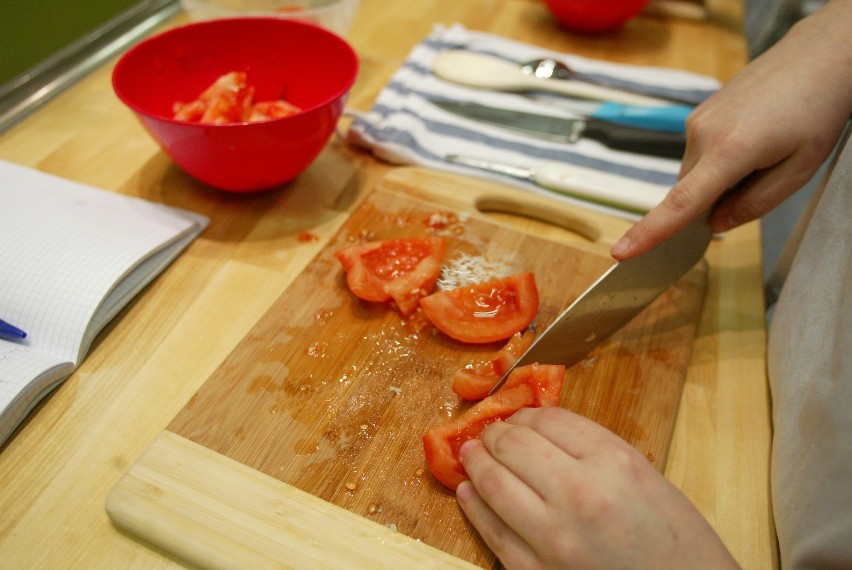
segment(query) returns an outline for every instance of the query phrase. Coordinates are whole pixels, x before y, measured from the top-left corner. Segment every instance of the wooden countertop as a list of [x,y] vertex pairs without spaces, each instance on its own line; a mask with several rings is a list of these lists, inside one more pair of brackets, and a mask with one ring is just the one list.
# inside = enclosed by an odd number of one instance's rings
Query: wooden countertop
[[[189,208],[211,216],[211,227],[101,334],[81,367],[33,412],[0,451],[0,560],[11,568],[163,568],[180,566],[180,562],[112,527],[104,509],[105,496],[340,225],[359,198],[392,168],[334,139],[313,166],[287,189],[253,197],[235,197],[212,191],[189,179],[164,156],[112,93],[108,63],[0,137],[0,158],[98,187]],[[708,290],[665,474],[695,502],[745,569],[778,567],[768,485],[771,428],[765,366],[765,343],[759,227],[755,222],[715,240],[708,251],[709,277]],[[736,0],[716,0],[706,22],[641,16],[616,34],[594,38],[571,35],[553,24],[540,1],[532,0],[437,0],[424,4],[415,0],[362,0],[350,38],[362,61],[361,72],[348,104],[365,111],[413,46],[437,24],[459,22],[468,27],[595,58],[631,63],[670,66],[730,79],[745,63],[741,7]],[[322,239],[304,244],[297,236],[307,230]],[[612,237],[626,225],[622,220],[612,220]]]

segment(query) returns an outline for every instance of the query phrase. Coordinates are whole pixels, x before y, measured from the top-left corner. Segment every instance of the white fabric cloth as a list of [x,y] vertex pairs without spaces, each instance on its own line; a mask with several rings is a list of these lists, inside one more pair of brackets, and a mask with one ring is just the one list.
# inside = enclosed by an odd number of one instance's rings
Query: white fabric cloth
[[418,165],[497,180],[529,190],[627,217],[637,216],[543,190],[534,184],[449,163],[443,158],[450,153],[487,159],[515,166],[534,168],[543,161],[558,161],[669,187],[675,183],[680,164],[678,160],[611,150],[597,141],[582,139],[573,145],[542,140],[458,117],[435,106],[427,98],[468,102],[562,117],[576,117],[559,105],[561,97],[538,94],[534,97],[522,94],[476,89],[442,80],[432,73],[431,66],[436,55],[447,50],[464,50],[496,56],[519,64],[536,58],[549,57],[563,61],[580,73],[606,76],[641,89],[648,95],[675,94],[700,102],[718,89],[720,84],[715,78],[674,69],[616,64],[553,51],[490,34],[468,30],[459,24],[447,27],[439,26],[413,49],[404,63],[381,92],[367,114],[356,114],[349,128],[348,137],[351,142],[369,148],[379,158],[395,164]]
[[848,128],[834,164],[826,173],[826,184],[817,189],[812,199],[816,204],[778,300],[769,333],[768,370],[772,397],[774,433],[772,461],[772,498],[783,569],[852,569],[852,149]]

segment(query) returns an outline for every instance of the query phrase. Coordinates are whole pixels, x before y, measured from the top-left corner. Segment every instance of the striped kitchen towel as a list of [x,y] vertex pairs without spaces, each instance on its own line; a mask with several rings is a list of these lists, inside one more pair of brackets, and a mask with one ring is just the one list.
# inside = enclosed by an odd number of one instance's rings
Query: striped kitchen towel
[[623,177],[626,183],[633,180],[669,188],[676,180],[681,161],[609,149],[596,141],[584,138],[573,144],[547,141],[453,115],[435,106],[429,99],[473,102],[492,106],[563,117],[576,117],[559,105],[560,97],[543,93],[531,95],[470,88],[440,79],[431,72],[431,64],[436,55],[447,50],[467,50],[501,57],[519,64],[537,58],[548,57],[563,61],[580,73],[605,76],[610,84],[620,82],[651,95],[672,94],[698,103],[719,89],[719,82],[714,78],[674,69],[618,64],[553,51],[486,33],[473,31],[457,24],[450,26],[437,26],[427,38],[415,46],[407,59],[380,93],[370,111],[366,113],[349,112],[353,117],[347,135],[349,142],[369,149],[380,159],[396,164],[417,165],[496,180],[535,192],[630,218],[637,218],[634,214],[545,190],[533,183],[450,163],[444,157],[454,154],[486,159],[514,166],[533,168],[545,161],[556,161]]

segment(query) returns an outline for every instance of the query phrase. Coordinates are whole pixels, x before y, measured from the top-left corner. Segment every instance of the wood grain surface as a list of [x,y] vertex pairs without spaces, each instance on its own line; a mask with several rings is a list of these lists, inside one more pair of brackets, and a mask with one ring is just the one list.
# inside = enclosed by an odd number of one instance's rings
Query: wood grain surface
[[[532,271],[536,276],[541,302],[536,327],[543,328],[612,264],[608,257],[485,219],[475,204],[495,205],[512,191],[465,194],[472,208],[451,210],[438,193],[423,187],[416,197],[401,189],[379,188],[363,201],[339,231],[288,288],[167,428],[170,432],[318,498],[477,565],[492,567],[497,561],[463,516],[453,496],[430,476],[420,440],[427,426],[448,420],[466,406],[451,391],[452,372],[495,353],[503,343],[476,345],[458,343],[415,319],[404,319],[387,304],[361,302],[350,293],[334,251],[364,240],[438,234],[447,239],[446,265],[475,260],[504,265],[507,272]],[[704,292],[706,270],[702,263],[614,336],[568,370],[562,405],[601,422],[640,449],[660,470],[664,467]],[[452,221],[437,232],[429,221],[436,214]],[[184,503],[181,492],[162,502]],[[133,513],[133,505],[126,502],[120,513]],[[443,187],[443,193],[460,194],[458,188]],[[554,202],[548,202],[551,213],[561,210]],[[120,525],[124,515],[112,510]]]
[[[153,506],[138,523],[150,530],[156,517],[162,536],[172,535],[169,551],[114,527],[103,507],[109,493],[140,457],[150,457],[155,441],[186,456],[192,448],[193,488],[210,481],[209,496],[235,482],[203,476],[208,465],[219,477],[227,464],[235,473],[263,474],[198,445],[175,444],[164,429],[338,229],[356,204],[381,178],[383,186],[440,191],[444,202],[466,208],[465,193],[478,182],[422,169],[396,168],[333,139],[318,159],[296,182],[270,194],[241,198],[215,192],[185,175],[164,155],[128,110],[115,98],[110,81],[113,59],[0,137],[0,158],[111,191],[192,209],[211,216],[210,228],[100,335],[82,366],[35,411],[0,451],[0,561],[8,568],[134,568],[176,570],[215,557],[218,567],[262,568],[263,562],[240,565],[253,554],[261,558],[271,542],[233,544],[247,536],[240,519],[220,516],[221,532],[196,538],[197,558],[174,554],[178,539],[185,546],[202,521],[187,518],[184,526],[168,527],[151,470],[132,472],[140,486],[128,490],[135,508],[147,497]],[[771,418],[765,367],[765,332],[759,222],[752,222],[711,243],[708,253],[707,291],[665,470],[667,478],[695,504],[743,568],[761,570],[779,566],[769,493]],[[730,80],[746,63],[742,0],[709,0],[706,21],[640,16],[619,32],[596,37],[568,33],[554,24],[541,0],[362,0],[349,38],[363,64],[349,101],[351,109],[366,112],[413,47],[438,24],[464,26],[553,49],[614,62],[672,67]],[[348,563],[349,541],[372,552],[390,540],[384,526],[354,512],[347,520],[348,535],[334,534],[343,524],[303,538],[306,543],[325,538],[330,546],[318,562],[302,563],[299,537],[286,544],[296,568],[354,568],[363,558]],[[630,223],[580,208],[558,217],[591,222],[564,239],[574,247],[603,255]],[[377,552],[363,568],[380,569],[449,567],[413,540]],[[237,493],[236,501],[263,500],[277,522],[292,516],[276,503],[281,497]],[[500,221],[530,229],[528,222],[500,215]],[[315,243],[298,240],[301,231],[320,237]],[[187,22],[183,13],[164,27]],[[164,464],[173,465],[176,455],[168,453]]]

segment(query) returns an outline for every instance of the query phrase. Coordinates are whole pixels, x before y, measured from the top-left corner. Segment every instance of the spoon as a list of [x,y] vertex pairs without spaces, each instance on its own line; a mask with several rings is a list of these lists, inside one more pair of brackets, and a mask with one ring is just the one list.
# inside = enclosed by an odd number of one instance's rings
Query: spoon
[[517,92],[534,91],[546,91],[580,98],[614,102],[630,105],[658,106],[671,104],[668,100],[625,92],[621,90],[569,79],[557,81],[549,81],[524,72],[520,66],[515,63],[493,56],[461,50],[450,50],[438,54],[434,59],[432,69],[436,76],[452,82],[478,88]]
[[[641,93],[637,89],[625,84],[617,79],[600,79],[594,76],[578,72],[571,68],[565,63],[549,58],[531,60],[521,65],[521,71],[525,74],[540,79],[571,80],[583,82],[606,87],[616,87],[620,90],[637,93]],[[673,95],[660,95],[661,98],[678,103],[695,104],[694,100]]]

